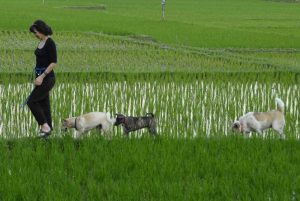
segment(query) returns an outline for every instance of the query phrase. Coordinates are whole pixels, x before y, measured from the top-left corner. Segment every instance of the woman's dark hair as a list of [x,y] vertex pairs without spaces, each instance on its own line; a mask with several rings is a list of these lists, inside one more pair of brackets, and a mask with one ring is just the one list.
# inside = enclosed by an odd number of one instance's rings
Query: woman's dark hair
[[45,35],[52,35],[53,33],[52,29],[43,21],[41,20],[37,20],[30,26],[29,30],[30,32],[35,33],[35,29],[36,30],[41,33]]

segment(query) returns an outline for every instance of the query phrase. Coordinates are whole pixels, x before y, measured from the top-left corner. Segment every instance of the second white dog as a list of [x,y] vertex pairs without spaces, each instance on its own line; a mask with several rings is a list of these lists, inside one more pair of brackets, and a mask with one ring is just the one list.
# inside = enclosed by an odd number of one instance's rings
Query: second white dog
[[68,128],[73,128],[77,129],[76,138],[80,137],[82,133],[86,132],[94,128],[98,128],[98,129],[103,131],[105,134],[110,133],[111,133],[113,125],[115,124],[116,120],[115,118],[111,118],[110,113],[102,112],[93,112],[85,114],[77,117],[72,117],[64,119],[62,123],[62,131],[67,131]]
[[250,112],[239,118],[239,120],[234,122],[232,126],[232,129],[236,132],[238,132],[245,133],[248,137],[250,132],[256,132],[260,134],[262,134],[262,133],[265,129],[272,128],[277,132],[282,139],[285,139],[285,135],[283,131],[284,129],[285,124],[284,109],[284,104],[282,100],[278,98],[275,99],[277,106],[277,110],[275,110],[267,112]]

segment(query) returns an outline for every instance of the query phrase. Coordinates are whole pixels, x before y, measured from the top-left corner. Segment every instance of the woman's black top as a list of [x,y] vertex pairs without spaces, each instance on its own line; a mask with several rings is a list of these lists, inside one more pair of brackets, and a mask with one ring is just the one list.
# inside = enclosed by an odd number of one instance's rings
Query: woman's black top
[[[35,52],[34,52],[36,56],[36,68],[46,68],[52,63],[57,63],[57,54],[55,42],[49,37],[46,41],[43,47],[44,48],[38,49],[40,48],[36,48]],[[53,77],[54,77],[54,73],[53,70],[46,76]]]

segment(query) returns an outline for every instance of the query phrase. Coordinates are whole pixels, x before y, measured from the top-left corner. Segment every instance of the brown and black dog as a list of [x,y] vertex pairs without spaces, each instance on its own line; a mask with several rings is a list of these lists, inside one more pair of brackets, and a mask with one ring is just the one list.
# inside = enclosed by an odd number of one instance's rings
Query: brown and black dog
[[140,116],[136,117],[130,116],[126,116],[122,114],[116,114],[116,121],[115,125],[117,126],[121,124],[123,128],[124,133],[128,136],[129,132],[135,131],[144,128],[148,128],[150,134],[155,135],[157,134],[157,130],[156,128],[157,124],[153,113],[148,113],[144,116]]

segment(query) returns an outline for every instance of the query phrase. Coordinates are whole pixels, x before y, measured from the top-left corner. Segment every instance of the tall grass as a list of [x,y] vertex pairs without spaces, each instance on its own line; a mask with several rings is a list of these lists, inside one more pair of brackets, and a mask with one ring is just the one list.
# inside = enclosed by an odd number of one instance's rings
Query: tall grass
[[299,196],[299,150],[297,141],[281,141],[268,139],[264,141],[254,138],[246,140],[238,137],[211,139],[184,140],[160,138],[154,140],[149,138],[135,139],[117,139],[108,141],[98,137],[94,137],[80,141],[75,141],[68,137],[61,139],[52,139],[45,141],[27,138],[28,139],[7,141],[0,140],[0,153],[2,163],[0,167],[0,200],[7,200],[142,200],[292,200],[297,200]]

